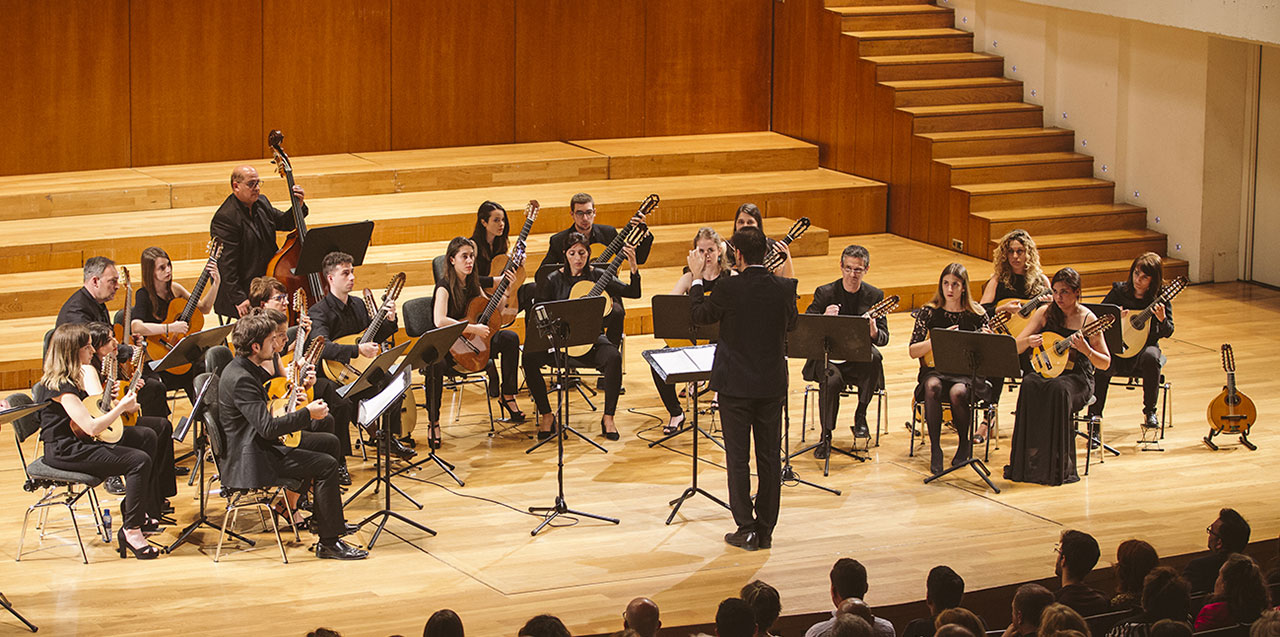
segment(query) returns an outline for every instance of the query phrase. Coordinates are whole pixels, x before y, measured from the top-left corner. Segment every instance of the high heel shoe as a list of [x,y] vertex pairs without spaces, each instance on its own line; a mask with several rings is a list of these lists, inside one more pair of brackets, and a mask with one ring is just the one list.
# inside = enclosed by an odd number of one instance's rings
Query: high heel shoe
[[543,430],[539,429],[537,432],[537,439],[540,441],[548,439],[555,435],[558,431],[558,418],[553,419],[549,430]]
[[685,417],[683,413],[671,418],[662,430],[663,436],[668,436],[673,435],[679,432],[685,421]]
[[608,431],[603,420],[602,419],[601,424],[602,435],[608,440],[612,441],[616,441],[620,439],[620,436],[618,431]]
[[504,398],[500,400],[500,405],[507,413],[509,421],[513,423],[524,423],[527,419],[525,414],[519,407],[514,397],[510,398]]
[[126,538],[124,529],[122,528],[117,531],[118,549],[117,551],[121,559],[127,558],[127,551],[132,553],[134,557],[140,560],[145,560],[156,559],[159,555],[159,551],[156,547],[149,544],[141,548],[136,548],[131,545]]
[[440,449],[442,444],[440,425],[436,424],[432,424],[429,426],[428,443],[429,448],[433,450]]

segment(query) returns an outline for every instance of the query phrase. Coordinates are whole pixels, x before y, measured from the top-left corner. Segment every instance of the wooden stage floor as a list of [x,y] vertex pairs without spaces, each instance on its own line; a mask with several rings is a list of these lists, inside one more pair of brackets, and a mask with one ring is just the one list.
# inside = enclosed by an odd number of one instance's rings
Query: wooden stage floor
[[[311,540],[289,545],[290,565],[281,564],[274,544],[263,534],[256,549],[212,562],[216,531],[152,563],[120,559],[98,540],[90,540],[90,565],[81,564],[64,517],[54,513],[55,533],[41,543],[30,535],[27,547],[45,549],[13,562],[24,507],[34,498],[19,488],[23,478],[12,444],[0,450],[0,473],[7,487],[0,492],[0,590],[48,635],[301,634],[323,624],[349,635],[417,634],[434,609],[454,608],[472,635],[513,635],[526,618],[541,612],[555,613],[578,635],[617,630],[626,600],[644,594],[658,601],[667,627],[711,621],[717,602],[760,577],[780,589],[785,615],[829,609],[827,570],[837,557],[854,556],[869,567],[872,605],[920,599],[927,569],[944,562],[957,569],[972,590],[1051,575],[1052,550],[1061,529],[1078,527],[1099,537],[1106,565],[1120,540],[1145,537],[1165,556],[1202,549],[1207,525],[1221,506],[1236,506],[1252,523],[1255,540],[1280,534],[1280,479],[1275,471],[1280,435],[1266,416],[1280,410],[1280,377],[1266,371],[1280,347],[1272,327],[1280,318],[1280,292],[1242,284],[1193,286],[1176,300],[1177,333],[1165,346],[1173,392],[1173,424],[1160,452],[1137,452],[1139,392],[1113,388],[1105,439],[1123,451],[1076,484],[1054,488],[997,481],[1003,493],[991,494],[970,474],[924,486],[928,454],[908,458],[905,428],[916,365],[905,354],[911,320],[905,312],[891,316],[892,343],[885,351],[890,429],[865,465],[835,457],[829,478],[811,456],[795,462],[801,477],[843,490],[839,497],[802,486],[786,487],[773,550],[748,553],[724,545],[720,536],[733,528],[728,512],[701,496],[686,503],[672,526],[664,525],[670,499],[680,494],[690,480],[689,439],[649,450],[644,441],[658,437],[659,420],[626,411],[662,412],[639,353],[657,345],[650,337],[628,337],[626,388],[618,417],[624,440],[611,444],[598,437],[598,418],[575,399],[573,424],[610,449],[605,455],[574,439],[566,443],[566,491],[570,507],[621,518],[618,527],[586,519],[529,535],[537,521],[524,508],[552,503],[556,490],[555,454],[550,447],[526,456],[526,437],[512,430],[490,439],[479,391],[467,390],[460,420],[446,425],[443,457],[456,463],[466,487],[431,469],[397,483],[426,507],[414,512],[397,496],[397,509],[439,531],[437,538],[391,526],[407,543],[385,535],[366,562],[321,562],[306,552]],[[1229,444],[1216,454],[1203,446],[1205,404],[1222,388],[1219,347],[1226,340],[1236,347],[1239,388],[1254,398],[1263,416],[1254,434],[1258,452]],[[702,486],[724,498],[723,454],[703,443]],[[800,442],[802,386],[798,361],[792,365],[792,445]],[[194,491],[184,486],[176,502],[183,525],[195,515]],[[347,510],[353,521],[378,508],[381,499],[365,495]],[[989,462],[997,476],[1009,453],[1005,436]],[[0,612],[0,632],[12,634],[21,626]],[[352,463],[358,486],[369,474],[368,464]],[[1008,436],[1014,400],[1007,394],[1003,410]],[[841,416],[853,418],[848,401]],[[173,530],[156,539],[172,541]]]

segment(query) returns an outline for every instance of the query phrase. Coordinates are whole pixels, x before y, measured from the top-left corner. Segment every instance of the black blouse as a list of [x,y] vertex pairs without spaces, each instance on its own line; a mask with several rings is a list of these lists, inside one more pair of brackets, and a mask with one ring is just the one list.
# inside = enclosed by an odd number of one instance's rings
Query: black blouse
[[[979,331],[988,326],[988,316],[980,315],[967,311],[951,312],[944,309],[925,306],[915,312],[915,323],[910,342],[914,344],[928,339],[932,329],[939,328],[943,329],[958,325],[961,331]],[[920,360],[920,366],[925,367],[924,356]]]
[[[565,273],[563,269],[554,271],[549,275],[545,283],[539,287],[536,297],[540,301],[552,301],[568,299],[574,284],[583,281],[595,282],[605,275],[605,271],[588,267],[579,276],[571,276]],[[641,298],[641,285],[640,274],[637,272],[630,275],[629,283],[624,285],[616,276],[610,275],[610,281],[606,284],[605,292],[612,296],[626,298]]]
[[160,299],[158,304],[153,309],[151,295],[143,288],[136,291],[134,304],[132,312],[132,318],[151,323],[163,323],[167,317],[169,306],[174,299]]
[[[61,402],[55,400],[40,412],[41,440],[48,444],[55,443],[61,440],[74,439],[75,435],[71,427],[71,419]],[[82,401],[89,395],[84,390],[69,382],[65,382],[53,391],[38,383],[33,392],[33,397],[36,402],[41,402],[54,399],[64,394],[73,394]]]

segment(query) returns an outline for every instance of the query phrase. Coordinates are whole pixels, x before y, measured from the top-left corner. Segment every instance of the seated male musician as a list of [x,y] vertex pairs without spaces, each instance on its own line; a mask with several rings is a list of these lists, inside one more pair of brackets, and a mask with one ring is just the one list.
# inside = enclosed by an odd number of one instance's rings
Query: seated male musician
[[[820,459],[827,458],[839,407],[840,393],[846,385],[855,385],[858,393],[858,403],[855,413],[854,437],[869,437],[870,433],[866,417],[867,409],[875,391],[883,385],[883,358],[878,348],[887,345],[889,338],[887,318],[881,317],[869,323],[873,357],[870,362],[851,362],[829,363],[825,374],[821,373],[822,360],[810,359],[803,368],[803,376],[806,380],[819,383],[819,416],[823,429],[823,444],[815,448],[814,455]],[[863,246],[851,245],[843,249],[840,260],[842,276],[839,280],[818,287],[805,313],[812,314],[861,316],[885,298],[883,291],[864,282],[863,278],[869,270],[869,252]]]
[[[260,191],[261,181],[255,168],[245,165],[234,168],[230,180],[232,192],[213,215],[210,227],[210,236],[222,240],[223,252],[218,263],[222,281],[213,309],[223,317],[236,318],[246,315],[250,311],[249,288],[252,278],[266,273],[267,264],[277,251],[276,232],[294,230],[295,220],[292,210],[282,211],[274,208]],[[300,204],[306,195],[301,186],[294,185],[293,192]],[[303,203],[303,216],[307,215],[307,207]]]
[[[392,336],[397,329],[394,301],[389,307],[387,318],[369,343],[341,345],[335,341],[344,336],[362,334],[372,322],[370,312],[377,308],[367,308],[362,299],[350,297],[355,285],[353,256],[342,252],[328,253],[322,263],[322,274],[327,278],[329,290],[325,297],[311,306],[308,311],[312,324],[308,342],[323,335],[327,341],[321,355],[322,359],[347,363],[356,358],[374,358],[381,353],[379,344]],[[393,433],[390,452],[404,459],[412,458],[417,453],[399,441],[401,411],[398,404],[388,411]],[[349,398],[348,413],[354,415],[357,401],[374,396],[386,383],[381,383]],[[379,445],[383,438],[378,435]]]
[[[264,314],[246,316],[236,323],[232,336],[237,354],[224,370],[219,382],[219,413],[226,438],[226,453],[219,468],[222,483],[229,488],[253,488],[272,484],[280,476],[314,481],[316,527],[320,540],[315,549],[317,557],[324,559],[355,560],[367,557],[367,552],[347,544],[339,538],[356,530],[344,520],[338,475],[338,439],[330,433],[303,431],[300,444],[295,449],[279,443],[280,436],[305,429],[311,421],[328,419],[328,408],[323,400],[317,400],[294,412],[276,417],[271,414],[264,385],[273,375],[262,366],[272,361],[283,341],[276,336],[277,322]],[[314,383],[314,376],[309,373],[304,386]]]

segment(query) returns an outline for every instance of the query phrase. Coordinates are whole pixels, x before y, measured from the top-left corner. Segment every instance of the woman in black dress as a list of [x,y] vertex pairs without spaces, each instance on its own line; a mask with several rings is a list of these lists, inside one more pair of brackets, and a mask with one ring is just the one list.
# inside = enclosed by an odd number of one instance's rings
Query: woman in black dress
[[88,436],[96,436],[125,413],[136,413],[138,409],[136,391],[132,388],[102,416],[93,417],[81,401],[91,395],[90,384],[102,385],[92,370],[85,372],[95,355],[88,328],[81,324],[65,324],[57,328],[52,335],[44,363],[44,373],[33,394],[36,402],[53,401],[41,414],[41,439],[45,445],[44,462],[55,469],[85,473],[103,478],[123,474],[126,478],[126,490],[122,507],[122,525],[117,534],[118,552],[123,559],[130,552],[139,559],[155,559],[160,552],[145,539],[144,531],[158,530],[159,500],[156,489],[159,473],[155,459],[156,435],[151,428],[139,426],[125,427],[119,443],[110,445],[77,437],[76,429]]
[[1094,368],[1106,369],[1110,364],[1110,356],[1101,332],[1087,339],[1071,335],[1094,319],[1094,314],[1080,303],[1081,285],[1079,274],[1073,268],[1062,268],[1052,277],[1053,302],[1035,312],[1017,339],[1019,352],[1043,345],[1042,331],[1071,337],[1070,367],[1054,379],[1045,378],[1035,371],[1024,373],[1017,409],[1009,464],[1004,469],[1005,478],[1015,481],[1057,485],[1077,481],[1074,434],[1070,416],[1083,408],[1093,391]]
[[[159,247],[149,247],[142,252],[140,262],[143,287],[136,291],[131,324],[132,333],[139,336],[166,336],[172,334],[186,334],[190,328],[189,323],[184,321],[165,323],[171,302],[185,303],[192,294],[181,284],[173,280],[172,262],[167,253]],[[204,371],[203,360],[192,363],[187,371],[180,375],[165,371],[158,373],[168,389],[184,389],[190,402],[195,400],[193,383],[195,377]],[[215,263],[211,262],[205,267],[210,276],[210,285],[204,297],[197,302],[197,311],[206,314],[211,311],[220,286],[220,273]]]
[[[1143,349],[1133,356],[1126,358],[1116,357],[1110,369],[1098,372],[1094,394],[1097,401],[1088,408],[1091,418],[1100,418],[1105,407],[1111,378],[1116,375],[1135,375],[1141,377],[1143,389],[1143,428],[1155,428],[1159,426],[1156,409],[1162,367],[1159,340],[1172,336],[1174,329],[1171,301],[1165,300],[1153,307],[1153,317]],[[1127,319],[1131,313],[1147,308],[1161,292],[1163,284],[1162,259],[1155,253],[1147,252],[1134,259],[1131,265],[1128,280],[1114,283],[1102,302],[1122,307],[1121,321]]]
[[[582,281],[594,282],[607,275],[605,271],[587,267],[591,256],[589,239],[581,233],[570,233],[565,250],[563,267],[551,273],[535,295],[538,301],[568,300],[575,284]],[[604,381],[605,401],[601,426],[603,436],[610,440],[619,440],[619,435],[613,422],[621,389],[622,358],[618,349],[601,333],[590,351],[577,359],[586,361],[602,373]],[[539,368],[552,362],[552,355],[545,351],[531,351],[526,347],[523,360],[526,383],[540,415],[538,439],[546,439],[552,435],[555,415],[551,408],[544,379]],[[634,248],[624,245],[623,251],[630,266],[629,284],[624,284],[611,274],[604,293],[614,297],[640,298],[641,286]]]
[[[925,418],[931,440],[930,471],[935,475],[943,471],[943,460],[940,440],[942,420],[942,403],[947,401],[951,405],[952,421],[959,435],[959,443],[952,465],[957,465],[971,458],[972,446],[969,435],[971,424],[970,400],[971,378],[941,374],[926,361],[926,355],[932,352],[930,330],[937,328],[970,331],[987,330],[987,316],[982,307],[973,302],[969,294],[969,279],[966,268],[958,263],[952,263],[943,269],[934,298],[924,305],[915,315],[915,325],[908,351],[911,357],[921,359],[915,396],[924,403]],[[976,388],[980,395],[986,395],[988,384],[983,380],[982,387]]]

